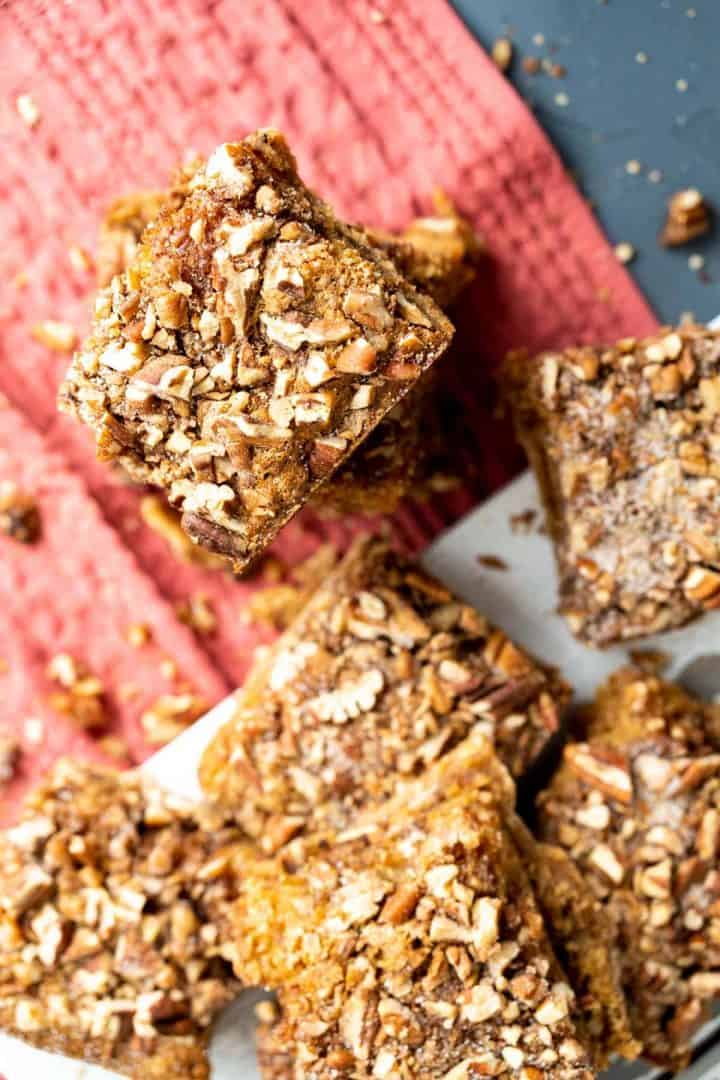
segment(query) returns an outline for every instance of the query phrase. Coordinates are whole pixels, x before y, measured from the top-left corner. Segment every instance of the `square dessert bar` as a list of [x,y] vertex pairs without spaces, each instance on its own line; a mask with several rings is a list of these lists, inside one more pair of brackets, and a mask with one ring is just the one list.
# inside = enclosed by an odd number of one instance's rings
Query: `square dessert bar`
[[[611,943],[620,965],[633,1032],[646,1058],[677,1071],[689,1061],[691,1036],[707,1016],[709,1004],[720,997],[720,745],[720,709],[697,702],[675,686],[631,668],[617,672],[601,690],[587,718],[587,741],[568,744],[560,769],[539,802],[539,837],[566,851],[608,914],[612,929]],[[565,957],[571,979],[578,961]]]
[[20,822],[0,836],[0,1028],[43,1049],[94,1062],[140,1080],[206,1080],[210,1074],[206,1054],[209,1027],[216,1015],[241,990],[232,970],[231,908],[236,896],[236,861],[246,850],[238,829],[227,824],[220,812],[205,808],[187,808],[143,785],[135,773],[117,775],[68,761],[59,763],[47,781],[29,797]]
[[[350,458],[316,493],[315,501],[319,508],[345,513],[391,513],[411,488],[415,476],[425,457],[427,437],[422,421],[433,380],[423,379],[385,418]],[[475,276],[475,265],[483,251],[482,241],[441,190],[434,193],[435,215],[416,219],[400,234],[367,231],[371,242],[388,253],[404,276],[445,310],[454,303]],[[139,191],[117,199],[108,209],[100,229],[97,261],[99,286],[108,285],[115,275],[127,269],[134,259],[143,232],[166,202],[178,207],[188,194],[186,169],[166,191]]]
[[144,233],[131,266],[97,297],[94,331],[74,359],[61,393],[61,405],[94,428],[100,458],[118,460],[136,479],[163,487],[183,516],[184,527],[196,541],[233,558],[238,569],[246,567],[447,349],[453,328],[434,302],[401,276],[394,262],[360,230],[345,225],[301,183],[293,157],[279,132],[264,131],[218,148],[188,181],[188,192],[179,206],[167,205]]
[[210,797],[235,810],[245,830],[271,851],[305,828],[345,827],[361,805],[391,795],[399,777],[417,774],[478,728],[490,737],[513,776],[524,774],[560,727],[560,714],[569,697],[569,688],[558,676],[521,652],[505,635],[416,564],[397,555],[384,540],[365,537],[356,542],[327,582],[319,588],[288,630],[250,674],[233,717],[212,740],[201,761],[200,780]]
[[466,1080],[481,1076],[514,1077],[523,1080],[590,1080],[595,1075],[575,1021],[576,1002],[552,951],[520,857],[504,820],[511,788],[488,743],[470,739],[421,778],[408,783],[391,802],[362,816],[348,832],[331,838],[312,838],[298,866],[272,863],[245,876],[236,911],[238,977],[277,989],[283,1018],[259,1047],[267,1077],[315,1078],[376,1077],[403,1080],[426,1077]]
[[519,353],[509,358],[505,370],[506,394],[513,410],[517,432],[537,475],[556,552],[560,583],[560,607],[575,634],[590,645],[600,646],[677,627],[720,604],[720,334],[699,326],[684,326],[644,340],[627,339],[610,348],[580,347],[542,355],[533,362]]

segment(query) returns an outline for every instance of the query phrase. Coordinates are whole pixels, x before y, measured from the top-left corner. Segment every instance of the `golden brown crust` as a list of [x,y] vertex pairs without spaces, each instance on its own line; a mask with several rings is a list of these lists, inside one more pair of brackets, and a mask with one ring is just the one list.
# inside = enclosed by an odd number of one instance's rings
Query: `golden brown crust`
[[318,1078],[386,1076],[399,1080],[433,1075],[468,1080],[475,1075],[588,1080],[593,1076],[574,1021],[575,1002],[554,957],[504,815],[511,814],[512,785],[485,741],[469,739],[417,781],[409,782],[391,802],[362,816],[346,834],[311,838],[296,865],[269,864],[245,877],[237,912],[239,976],[278,988],[283,1018],[272,1034],[271,1063],[277,1077],[294,1060],[290,1076]]
[[677,1070],[689,1060],[691,1036],[704,1017],[709,1003],[720,996],[720,880],[717,869],[720,850],[720,756],[716,725],[717,709],[692,702],[680,689],[639,671],[625,670],[614,676],[599,694],[597,710],[590,710],[587,742],[569,743],[560,769],[539,802],[541,838],[565,850],[610,918],[634,1035],[643,1044],[645,1057]]
[[720,516],[720,333],[689,324],[643,340],[626,339],[609,348],[578,347],[529,360],[525,354],[513,354],[505,364],[504,383],[518,434],[538,478],[555,547],[560,577],[560,607],[574,632],[588,644],[600,646],[677,627],[720,604],[720,549],[716,541]]
[[339,567],[319,589],[284,636],[249,676],[233,719],[214,738],[201,760],[200,779],[209,795],[236,810],[245,830],[271,851],[307,827],[345,827],[360,806],[389,797],[400,775],[414,776],[477,728],[493,739],[499,755],[515,776],[523,775],[557,731],[570,690],[553,671],[546,670],[518,649],[506,636],[417,565],[395,554],[387,543],[374,537],[358,540]]
[[342,224],[300,181],[292,155],[279,132],[264,131],[219,148],[188,182],[188,192],[179,207],[165,206],[143,235],[133,265],[97,298],[95,330],[75,359],[61,393],[62,407],[75,413],[95,430],[101,458],[118,460],[136,478],[163,487],[183,514],[183,525],[195,541],[233,558],[238,569],[245,568],[446,350],[453,327],[429,298],[417,291],[362,231]]
[[0,837],[0,1027],[44,1049],[98,1063],[141,1080],[156,1077],[202,1080],[209,1076],[206,1051],[209,1026],[219,1011],[236,996],[240,988],[232,973],[233,950],[229,930],[239,860],[251,856],[238,830],[214,810],[184,806],[146,785],[133,773],[117,774],[64,760],[28,799],[20,823]]

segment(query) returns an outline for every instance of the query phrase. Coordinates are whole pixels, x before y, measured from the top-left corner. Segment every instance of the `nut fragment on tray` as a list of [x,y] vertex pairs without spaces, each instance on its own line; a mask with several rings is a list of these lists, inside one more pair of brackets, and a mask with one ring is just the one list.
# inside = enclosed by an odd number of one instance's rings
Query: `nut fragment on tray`
[[133,773],[119,775],[65,760],[59,763],[46,781],[28,798],[20,822],[0,836],[0,1028],[44,1049],[98,1063],[139,1080],[203,1080],[209,1076],[206,1049],[209,1027],[217,1014],[241,989],[232,972],[233,951],[229,926],[230,908],[236,893],[235,860],[246,850],[238,830],[226,823],[221,813],[207,808],[189,808],[143,784]]
[[303,185],[288,147],[279,132],[263,131],[218,148],[188,182],[188,193],[179,207],[166,206],[144,233],[132,265],[96,298],[95,330],[75,358],[61,392],[61,405],[95,430],[100,458],[117,460],[137,479],[163,487],[183,514],[183,526],[196,541],[233,559],[238,570],[246,567],[446,350],[453,327],[430,298],[416,290],[362,231],[343,224]]
[[713,999],[720,998],[720,747],[720,709],[690,699],[680,688],[631,668],[614,674],[600,691],[587,719],[587,741],[568,744],[561,767],[539,803],[539,837],[567,851],[609,916],[635,1037],[644,1046],[643,1055],[661,1065],[679,1070],[689,1061],[691,1036],[702,1022]]
[[259,1046],[266,1077],[328,1080],[343,1077],[442,1077],[446,1080],[470,1080],[475,1076],[520,1077],[526,1080],[590,1080],[595,1075],[575,1022],[576,1002],[552,951],[521,860],[503,816],[511,813],[512,785],[485,740],[470,739],[417,780],[409,782],[391,802],[364,815],[344,835],[311,840],[299,864],[283,867],[279,862],[251,869],[244,877],[236,912],[237,971],[241,979],[276,988],[283,1013],[279,1026]]
[[556,552],[560,583],[560,607],[575,634],[589,645],[602,646],[680,626],[720,604],[720,333],[690,324],[643,340],[626,339],[609,348],[576,347],[561,353],[545,353],[535,360],[513,353],[505,365],[505,391],[514,413],[517,434],[528,454],[539,483]]
[[[421,384],[395,407],[340,469],[321,488],[315,498],[318,508],[346,513],[391,513],[410,489],[415,475],[425,456],[426,435],[422,421],[428,390],[421,379]],[[399,235],[368,229],[370,240],[389,254],[403,275],[444,309],[453,305],[475,276],[475,265],[485,249],[482,241],[444,193],[438,189],[433,194],[434,215],[416,219]],[[167,192],[139,191],[115,200],[109,208],[101,226],[98,248],[98,278],[100,286],[109,284],[115,274],[122,273],[133,261],[143,232],[168,200],[178,207],[186,190],[181,174]]]
[[201,761],[200,779],[209,796],[236,810],[243,827],[268,850],[275,850],[306,826],[343,828],[361,805],[390,796],[400,776],[417,774],[478,728],[492,739],[502,760],[516,777],[525,773],[560,727],[560,714],[570,695],[568,686],[521,651],[503,633],[414,563],[397,556],[383,539],[365,538],[357,540],[339,567],[317,591],[289,629],[250,674],[233,717],[212,740]]

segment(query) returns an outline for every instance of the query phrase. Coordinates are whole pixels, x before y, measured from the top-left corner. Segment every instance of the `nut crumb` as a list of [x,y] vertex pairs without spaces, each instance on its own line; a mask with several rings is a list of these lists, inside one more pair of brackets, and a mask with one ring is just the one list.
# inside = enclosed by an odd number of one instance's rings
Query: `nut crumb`
[[616,257],[622,264],[627,264],[634,260],[636,256],[636,250],[634,246],[628,242],[620,242],[615,246],[614,251]]
[[643,649],[634,649],[629,651],[629,656],[634,666],[646,674],[651,675],[660,675],[669,665],[672,659],[672,655],[661,650]]
[[625,165],[625,171],[630,175],[639,175],[642,170],[642,166],[640,161],[636,159],[629,159]]
[[511,65],[513,56],[513,46],[511,40],[506,37],[500,37],[493,43],[491,55],[494,62],[500,71],[504,72],[508,71]]
[[677,192],[669,199],[665,224],[659,236],[659,242],[666,247],[680,246],[708,233],[712,225],[711,211],[701,192],[696,188],[689,188]]
[[45,320],[32,326],[32,336],[39,342],[53,351],[67,353],[73,350],[77,342],[77,334],[74,328],[69,323],[53,320]]
[[8,784],[15,774],[21,753],[21,747],[19,741],[12,733],[0,729],[0,792],[2,787]]
[[81,729],[94,730],[103,726],[107,720],[103,697],[104,691],[102,682],[95,676],[91,674],[84,664],[67,653],[59,653],[54,656],[48,665],[47,674],[61,689],[50,695],[49,702],[55,710],[67,716]]
[[505,571],[509,569],[509,565],[504,559],[492,554],[481,554],[476,556],[476,561],[481,565],[490,569]]
[[510,522],[511,530],[515,533],[526,534],[531,532],[535,525],[538,515],[536,509],[528,508],[526,510],[510,515]]
[[73,269],[79,273],[88,273],[92,271],[94,267],[93,261],[89,253],[82,247],[78,245],[71,245],[68,250],[68,259]]
[[148,644],[152,639],[152,631],[149,625],[145,623],[132,623],[126,628],[125,637],[129,644],[135,648],[140,648]]
[[38,124],[41,117],[39,107],[29,93],[23,93],[18,96],[15,103],[17,112],[20,117],[27,126],[32,129]]
[[217,619],[210,599],[206,593],[200,592],[191,595],[188,599],[177,606],[176,610],[179,619],[199,634],[204,635],[212,634],[217,628]]
[[541,69],[541,62],[539,58],[534,56],[527,56],[523,58],[522,63],[523,70],[528,74],[533,76],[539,73]]
[[153,705],[142,714],[140,722],[149,743],[153,745],[165,745],[185,730],[206,711],[206,704],[202,699],[191,693],[174,695],[163,695],[157,699]]
[[38,541],[41,535],[42,529],[40,512],[36,502],[29,494],[23,492],[12,482],[0,483],[0,533],[20,543],[27,544],[32,544]]

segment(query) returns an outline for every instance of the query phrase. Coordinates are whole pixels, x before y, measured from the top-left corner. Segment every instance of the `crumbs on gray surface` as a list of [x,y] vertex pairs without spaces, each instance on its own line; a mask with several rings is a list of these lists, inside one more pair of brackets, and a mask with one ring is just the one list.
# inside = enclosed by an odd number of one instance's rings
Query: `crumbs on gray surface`
[[476,556],[476,561],[482,566],[494,570],[505,571],[509,569],[509,565],[505,560],[498,556],[491,554],[481,554]]

